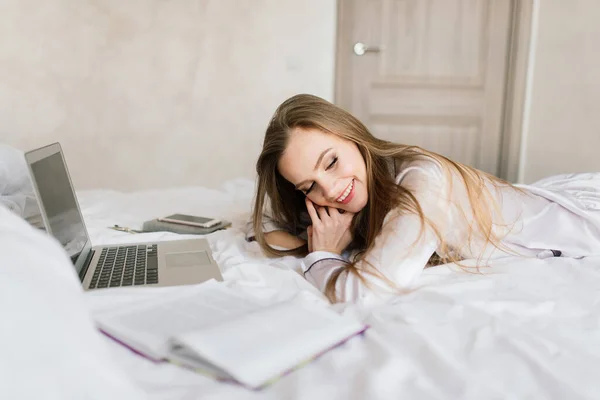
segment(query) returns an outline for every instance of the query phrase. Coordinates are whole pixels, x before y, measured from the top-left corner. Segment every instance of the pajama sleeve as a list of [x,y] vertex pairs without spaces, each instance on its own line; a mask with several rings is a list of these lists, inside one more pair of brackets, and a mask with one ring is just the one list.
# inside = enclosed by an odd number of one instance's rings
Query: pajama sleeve
[[[380,233],[375,240],[374,247],[362,260],[356,263],[356,268],[360,271],[368,270],[372,265],[380,274],[399,288],[406,287],[418,277],[432,255],[439,246],[439,240],[434,229],[427,224],[422,225],[418,215],[394,209],[386,216]],[[452,225],[452,217],[448,205],[448,189],[447,178],[439,165],[433,161],[423,161],[407,167],[398,175],[397,182],[411,191],[418,201],[425,216],[433,221],[441,235]],[[348,261],[339,255],[322,251],[311,252],[303,261],[302,268],[306,279],[323,292],[331,276],[348,265]],[[353,274],[343,271],[336,282],[336,294],[339,301],[355,301],[380,290],[387,291],[391,289],[385,280],[373,274],[363,274],[365,282]]]

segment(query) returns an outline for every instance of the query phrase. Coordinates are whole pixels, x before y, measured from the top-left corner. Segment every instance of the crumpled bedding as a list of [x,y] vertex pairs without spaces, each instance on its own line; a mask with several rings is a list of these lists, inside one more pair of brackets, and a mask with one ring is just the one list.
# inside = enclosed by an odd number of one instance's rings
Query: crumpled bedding
[[[414,290],[406,295],[388,298],[381,303],[335,305],[340,312],[354,314],[371,326],[363,338],[358,337],[259,392],[249,391],[233,384],[221,383],[170,364],[154,364],[105,337],[93,346],[108,348],[108,356],[134,387],[152,399],[456,399],[596,399],[600,390],[597,368],[600,364],[600,258],[571,259],[559,257],[544,259],[522,259],[510,257],[495,262],[480,273],[467,273],[447,265],[426,269],[416,283]],[[143,192],[87,191],[79,193],[80,203],[94,244],[160,239],[173,240],[186,237],[170,233],[130,234],[106,228],[115,224],[136,229],[146,220],[176,212],[225,218],[234,223],[230,229],[206,236],[223,273],[227,285],[260,297],[276,299],[299,294],[309,302],[322,302],[324,297],[297,273],[300,262],[297,258],[267,259],[256,245],[244,240],[245,224],[249,214],[254,186],[248,179],[225,182],[218,190],[195,187]],[[87,291],[80,299],[92,312],[121,305],[148,296],[156,296],[176,288],[128,288]],[[106,364],[98,364],[98,369],[106,368]]]
[[16,214],[27,219],[39,216],[39,211],[24,155],[22,151],[2,143],[0,143],[0,205],[4,206]]
[[69,259],[59,243],[32,227],[4,206],[0,205],[0,315],[2,319],[0,327],[0,399],[108,399],[125,398],[134,400],[144,398],[145,392],[133,383],[110,355],[110,346],[96,329],[85,302],[82,288]]

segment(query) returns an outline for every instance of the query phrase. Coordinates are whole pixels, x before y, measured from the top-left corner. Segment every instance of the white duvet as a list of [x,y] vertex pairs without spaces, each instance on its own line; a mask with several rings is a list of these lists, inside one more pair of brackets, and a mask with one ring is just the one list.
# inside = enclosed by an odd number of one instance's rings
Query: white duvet
[[[357,314],[371,326],[364,338],[357,338],[259,392],[252,392],[231,384],[220,383],[169,364],[153,364],[89,329],[89,321],[82,309],[98,310],[178,288],[151,289],[147,288],[113,289],[84,293],[73,291],[63,304],[46,311],[59,318],[70,309],[66,302],[77,302],[78,323],[85,326],[85,344],[93,347],[87,354],[101,375],[114,364],[125,391],[137,389],[153,399],[478,399],[600,399],[600,258],[578,260],[558,258],[524,260],[515,258],[498,261],[481,275],[455,271],[443,266],[425,270],[412,294],[391,299],[384,304],[375,306],[360,305],[338,306],[344,312]],[[225,218],[233,221],[233,228],[207,236],[228,285],[264,297],[283,297],[302,292],[308,302],[323,301],[319,293],[296,272],[300,261],[290,257],[283,259],[265,259],[255,243],[245,243],[242,230],[250,209],[253,183],[244,179],[225,183],[220,190],[189,188],[126,194],[108,191],[89,191],[80,193],[80,201],[93,244],[158,239],[176,239],[182,236],[166,233],[134,235],[106,229],[115,224],[136,228],[145,220],[176,212]],[[55,363],[56,368],[48,374],[61,374],[61,368],[76,360],[69,349],[60,349],[64,361]],[[23,324],[23,329],[35,331],[35,324]],[[20,312],[32,311],[17,304],[14,309]],[[27,263],[41,263],[39,258],[30,258]],[[69,371],[79,380],[81,373]],[[57,343],[66,344],[53,336]]]

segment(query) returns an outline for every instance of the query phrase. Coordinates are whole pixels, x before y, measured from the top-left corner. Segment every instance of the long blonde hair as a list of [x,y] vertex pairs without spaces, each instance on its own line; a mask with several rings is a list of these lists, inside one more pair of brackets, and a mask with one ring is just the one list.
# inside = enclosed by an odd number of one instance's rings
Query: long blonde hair
[[374,245],[375,238],[381,231],[385,217],[393,209],[399,208],[402,212],[416,214],[421,219],[421,236],[426,224],[432,227],[440,242],[440,250],[430,261],[437,263],[459,262],[459,256],[448,251],[448,245],[433,222],[424,215],[419,203],[411,191],[394,182],[393,159],[401,163],[427,157],[437,161],[448,173],[453,170],[460,175],[466,188],[476,227],[487,243],[499,248],[500,240],[493,233],[492,209],[495,203],[486,186],[485,181],[506,185],[510,184],[497,178],[419,147],[398,144],[375,138],[360,121],[349,113],[325,100],[311,95],[301,94],[289,98],[278,107],[267,128],[261,153],[256,164],[258,179],[253,215],[253,226],[256,240],[267,254],[275,256],[293,255],[304,256],[308,253],[307,244],[292,250],[278,250],[268,245],[263,230],[264,213],[267,207],[274,222],[296,236],[306,229],[307,222],[301,215],[306,212],[305,195],[299,191],[279,173],[277,166],[280,158],[285,150],[292,130],[296,128],[315,129],[346,139],[356,144],[366,164],[368,197],[367,205],[355,217],[351,228],[353,237],[350,249],[358,250],[358,255],[344,269],[340,269],[328,282],[325,293],[332,303],[336,301],[335,289],[337,280],[342,273],[354,274],[365,283],[364,273],[382,276],[375,267],[367,263],[360,269],[356,266]]

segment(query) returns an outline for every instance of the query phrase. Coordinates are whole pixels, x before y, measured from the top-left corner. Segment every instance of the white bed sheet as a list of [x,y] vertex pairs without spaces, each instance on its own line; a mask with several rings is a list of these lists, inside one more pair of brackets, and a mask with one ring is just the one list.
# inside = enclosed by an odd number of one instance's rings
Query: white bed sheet
[[[259,392],[253,392],[231,384],[221,383],[169,364],[153,364],[106,338],[115,360],[152,399],[390,399],[600,399],[600,258],[574,259],[558,258],[525,260],[515,258],[498,261],[482,275],[453,271],[445,266],[427,269],[417,283],[419,288],[409,295],[398,297],[378,306],[352,305],[339,307],[345,312],[358,314],[371,327],[363,338],[357,338]],[[321,295],[297,273],[299,262],[296,258],[266,259],[255,243],[246,243],[243,237],[243,227],[248,216],[254,187],[250,180],[236,180],[225,183],[221,189],[187,188],[126,194],[109,191],[87,191],[79,193],[81,206],[94,244],[159,239],[176,239],[182,236],[168,233],[134,235],[106,229],[115,224],[137,228],[146,220],[175,212],[221,217],[233,221],[233,227],[207,236],[228,285],[258,296],[280,298],[302,293],[308,301],[322,301]],[[92,310],[118,306],[124,302],[178,288],[130,288],[88,292],[85,297]]]

